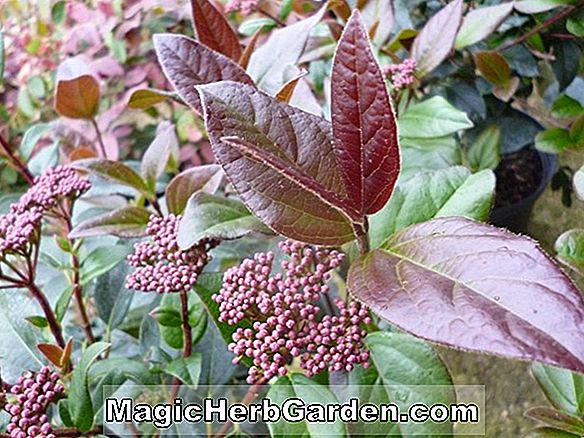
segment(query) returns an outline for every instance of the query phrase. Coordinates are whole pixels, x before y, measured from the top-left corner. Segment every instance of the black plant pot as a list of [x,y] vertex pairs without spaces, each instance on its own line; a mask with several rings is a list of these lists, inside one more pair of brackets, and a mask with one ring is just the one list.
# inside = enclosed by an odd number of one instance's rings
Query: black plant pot
[[526,197],[511,205],[494,208],[491,212],[489,222],[494,225],[506,228],[517,233],[526,234],[533,207],[536,201],[542,194],[557,170],[558,162],[556,155],[536,151],[541,161],[541,172],[539,185],[536,190]]

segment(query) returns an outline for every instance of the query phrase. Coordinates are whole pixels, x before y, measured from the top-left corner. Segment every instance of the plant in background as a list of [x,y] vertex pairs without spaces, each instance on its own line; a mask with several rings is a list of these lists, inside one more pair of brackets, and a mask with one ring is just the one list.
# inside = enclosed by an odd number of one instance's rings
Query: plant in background
[[[540,56],[549,46],[533,37],[577,12],[570,5],[523,35],[523,24],[539,20],[542,6],[530,0],[474,8],[465,13],[463,3],[456,0],[437,11],[429,2],[395,15],[393,5],[369,0],[354,10],[340,1],[314,9],[299,2],[230,4],[232,20],[243,20],[237,32],[218,6],[207,0],[191,1],[195,39],[176,33],[185,10],[178,8],[169,25],[140,2],[127,10],[67,6],[68,50],[77,55],[78,40],[90,41],[90,67],[104,47],[122,64],[143,80],[142,62],[151,62],[148,46],[135,33],[146,28],[162,70],[174,89],[127,87],[73,61],[62,64],[54,83],[54,107],[74,129],[42,126],[27,130],[18,149],[2,141],[2,156],[30,187],[0,220],[0,247],[4,248],[0,302],[12,310],[1,315],[32,350],[21,356],[19,347],[3,352],[2,370],[8,382],[48,362],[60,370],[57,378],[47,371],[25,376],[13,390],[19,396],[44,378],[43,393],[30,392],[40,404],[23,418],[18,402],[9,404],[11,435],[102,434],[100,410],[104,386],[128,383],[174,386],[156,396],[158,401],[171,400],[189,387],[247,382],[249,391],[242,401],[249,402],[262,385],[274,401],[298,394],[331,401],[340,400],[338,381],[371,385],[375,390],[356,394],[363,402],[377,403],[410,398],[429,404],[456,401],[447,367],[427,341],[449,347],[535,362],[534,372],[556,409],[568,412],[530,411],[558,430],[580,431],[579,410],[552,392],[557,379],[576,379],[584,370],[584,305],[579,289],[533,240],[486,224],[493,201],[496,167],[510,137],[518,148],[532,141],[536,131],[509,137],[509,132],[529,125],[518,113],[526,93],[539,89],[539,76],[522,70],[522,63],[501,61],[507,51],[530,43],[516,57]],[[397,424],[392,431],[402,436],[453,434],[452,423]],[[370,436],[378,425],[334,423],[329,432],[335,436]],[[314,435],[308,424],[257,426],[271,436]],[[217,431],[211,424],[195,433],[226,437],[233,425],[227,424]],[[135,424],[131,432],[137,436],[158,436],[151,424]],[[101,24],[80,37],[82,19],[95,15]],[[216,162],[187,168],[183,163],[211,160],[201,151],[210,144]],[[17,289],[27,289],[40,304],[45,316],[37,317],[38,307]],[[410,385],[429,385],[433,390],[416,394]],[[560,79],[566,94],[574,81],[567,76]],[[123,94],[132,112],[113,102]],[[78,304],[78,315],[67,312],[73,296]],[[260,433],[236,424],[233,433]],[[60,142],[52,148],[41,143],[49,136]],[[143,126],[159,125],[145,136]],[[406,385],[399,395],[391,385]],[[169,433],[184,434],[178,424]]]

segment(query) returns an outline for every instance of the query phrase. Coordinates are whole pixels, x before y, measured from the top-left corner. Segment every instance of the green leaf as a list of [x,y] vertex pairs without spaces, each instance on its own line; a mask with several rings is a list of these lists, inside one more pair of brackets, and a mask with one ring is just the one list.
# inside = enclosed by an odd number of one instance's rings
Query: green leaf
[[244,204],[236,200],[204,193],[195,193],[189,200],[179,227],[177,240],[180,248],[186,249],[198,243],[201,239],[208,238],[224,240],[237,239],[255,231],[271,234],[270,230],[251,214]]
[[560,153],[568,149],[573,149],[574,145],[573,141],[568,130],[560,128],[550,128],[538,133],[535,138],[535,146],[539,151],[555,154]]
[[172,151],[178,148],[178,141],[174,127],[170,122],[164,121],[158,125],[155,138],[146,150],[142,158],[141,165],[141,172],[142,176],[148,185],[151,193],[154,193],[156,180],[163,174]]
[[166,100],[170,97],[169,93],[162,90],[146,89],[141,89],[133,92],[128,102],[128,107],[132,109],[147,109],[157,104]]
[[574,17],[569,17],[566,23],[566,27],[569,32],[576,36],[580,37],[584,37],[584,11],[580,10]]
[[117,357],[113,358],[109,358],[96,362],[89,370],[89,380],[95,382],[109,374],[115,373],[117,375],[133,381],[141,385],[152,385],[156,384],[156,380],[154,376],[149,370],[147,364],[139,360],[133,360],[126,357]]
[[50,167],[57,165],[59,160],[59,140],[54,142],[54,143],[43,148],[29,160],[28,165],[29,169],[33,175],[40,175],[46,171]]
[[513,2],[509,2],[493,6],[488,6],[474,9],[467,13],[463,20],[455,41],[455,48],[459,50],[476,43],[484,39],[497,29],[507,17],[513,9]]
[[469,148],[467,154],[467,158],[473,171],[488,169],[494,170],[498,165],[500,161],[501,151],[501,132],[499,127],[493,124],[481,132],[474,142]]
[[103,178],[131,187],[148,196],[152,194],[149,187],[138,173],[128,166],[120,162],[116,161],[101,159],[89,159],[75,162],[74,165],[82,169],[86,169]]
[[159,306],[150,312],[150,316],[152,316],[161,326],[166,327],[182,327],[182,320],[181,313],[176,309],[172,307],[165,307]]
[[438,96],[434,97],[412,105],[402,114],[398,120],[399,132],[401,137],[408,138],[423,138],[442,137],[473,126],[473,124],[464,112],[458,110],[442,97]]
[[67,399],[62,399],[58,401],[57,407],[59,414],[59,416],[61,420],[66,427],[74,427],[75,424],[71,418]]
[[[372,400],[366,400],[372,403],[383,402],[383,399],[397,404],[406,412],[408,407],[414,403],[424,403],[430,406],[437,403],[447,404],[456,403],[456,396],[452,380],[447,368],[438,355],[429,345],[406,334],[400,333],[375,332],[367,336],[365,342],[370,352],[370,360],[377,375],[373,385],[380,385],[379,392],[384,393],[380,400],[376,400],[379,394]],[[452,425],[448,423],[417,423],[412,422],[397,425],[402,436],[432,436],[447,435],[452,433]]]
[[53,24],[59,25],[63,23],[65,19],[66,15],[66,0],[60,0],[53,5],[51,9],[51,17]]
[[[295,398],[300,398],[305,404],[316,403],[339,403],[335,396],[326,386],[317,384],[317,383],[300,374],[294,373],[280,378],[271,384],[267,396],[273,403],[281,405],[286,399]],[[288,422],[281,420],[274,423],[269,423],[268,426],[272,438],[303,437],[329,437],[342,438],[347,436],[345,425],[339,420],[333,423],[320,424],[316,423],[300,422]]]
[[74,238],[80,238],[92,236],[109,235],[126,238],[140,237],[145,235],[145,232],[151,213],[143,207],[128,206],[108,212],[98,216],[87,219],[79,224],[69,233],[69,237]]
[[73,372],[68,396],[70,415],[71,419],[77,428],[82,432],[86,432],[92,429],[94,421],[94,410],[88,384],[88,372],[93,363],[97,360],[99,356],[109,348],[110,344],[103,342],[97,342],[88,347],[84,353],[79,364],[77,364]]
[[433,170],[445,169],[449,167],[462,164],[461,149],[453,136],[445,136],[447,137],[427,138],[401,138],[402,171],[400,176],[401,180],[407,180],[417,175],[422,172]]
[[556,429],[549,427],[541,427],[533,430],[526,438],[581,438],[581,436],[566,432]]
[[557,409],[573,415],[580,416],[584,415],[584,376],[567,370],[541,364],[532,364],[532,372],[534,376],[550,403]]
[[576,100],[572,98],[567,95],[563,94],[554,101],[551,108],[551,112],[553,117],[560,118],[573,118],[579,116],[584,111],[584,107]]
[[255,18],[244,21],[239,27],[238,30],[239,33],[248,36],[252,36],[257,30],[261,28],[263,33],[269,32],[272,29],[278,25],[273,19],[265,17],[261,17],[259,18]]
[[555,248],[559,261],[573,269],[583,274],[584,274],[584,229],[572,229],[561,234],[557,239],[555,243]]
[[117,245],[110,245],[94,248],[81,262],[81,285],[85,285],[101,275],[111,270],[129,254],[130,250],[129,246]]
[[183,383],[193,388],[197,387],[201,375],[202,367],[202,358],[200,354],[196,353],[187,358],[179,358],[174,360],[168,364],[164,371],[168,374],[178,378]]
[[182,172],[174,177],[169,183],[165,192],[165,198],[169,211],[177,215],[182,214],[190,197],[197,192],[202,192],[212,194],[216,192],[220,185],[223,175],[222,169],[219,165],[212,164],[208,165],[203,165],[194,167]]
[[121,325],[130,308],[134,296],[136,292],[125,288],[126,278],[129,270],[127,263],[120,263],[114,268],[109,270],[97,278],[94,290],[94,297],[99,317],[105,322],[110,331]]
[[494,195],[495,181],[494,175],[489,169],[472,175],[469,170],[461,166],[441,170],[419,174],[406,182],[398,185],[391,199],[381,211],[370,217],[370,228],[369,232],[371,245],[375,249],[387,238],[397,231],[411,225],[437,217],[454,216],[462,216],[477,220],[487,220]]
[[48,322],[45,317],[41,316],[30,316],[25,318],[26,320],[34,326],[40,328],[44,328],[48,327]]
[[28,160],[32,154],[34,148],[37,144],[40,139],[51,127],[51,125],[47,123],[39,123],[31,126],[27,129],[21,141],[19,149],[21,156],[24,160]]

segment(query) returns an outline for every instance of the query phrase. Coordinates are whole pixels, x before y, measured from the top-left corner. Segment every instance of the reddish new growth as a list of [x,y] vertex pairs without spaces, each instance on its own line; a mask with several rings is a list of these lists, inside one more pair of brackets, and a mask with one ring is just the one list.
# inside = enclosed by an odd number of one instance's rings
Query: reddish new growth
[[390,80],[395,91],[396,90],[400,90],[406,88],[414,82],[415,77],[416,61],[413,59],[405,59],[404,61],[398,64],[392,64],[384,68],[384,73]]
[[49,169],[42,175],[35,178],[33,184],[27,192],[22,196],[18,202],[11,205],[9,213],[0,215],[0,255],[11,253],[24,253],[29,243],[35,242],[38,236],[43,215],[54,207],[63,199],[75,199],[91,187],[89,180],[79,175],[74,169],[64,166],[58,166]]
[[220,312],[219,320],[233,326],[246,318],[254,321],[252,328],[238,328],[233,335],[233,341],[228,348],[236,355],[235,364],[245,356],[253,359],[253,366],[249,369],[248,382],[253,384],[262,377],[267,379],[288,373],[286,366],[296,357],[300,357],[302,367],[309,377],[326,369],[331,371],[350,370],[357,364],[368,366],[369,353],[364,350],[363,339],[367,334],[361,325],[370,323],[368,312],[356,302],[351,302],[348,306],[340,300],[334,301],[340,316],[326,315],[317,320],[320,310],[317,304],[321,297],[329,292],[330,270],[337,268],[344,258],[344,254],[334,250],[316,248],[288,240],[280,243],[280,249],[291,258],[280,262],[283,272],[272,274],[273,253],[258,253],[251,259],[244,260],[241,264],[226,271],[222,289],[212,297],[219,304]]
[[63,392],[64,388],[59,382],[60,377],[58,373],[51,372],[50,368],[45,366],[37,373],[26,372],[18,379],[17,384],[12,387],[10,391],[15,397],[14,401],[6,405],[5,409],[11,417],[7,430],[12,438],[56,438],[46,413],[49,405]]
[[229,0],[225,7],[225,12],[229,13],[239,11],[244,17],[249,15],[258,9],[259,0]]
[[134,253],[128,256],[129,264],[136,269],[127,278],[126,288],[147,292],[167,293],[191,290],[196,283],[199,275],[210,259],[208,252],[212,243],[204,241],[186,250],[181,250],[178,245],[177,238],[181,216],[171,214],[165,217],[151,216],[146,231],[151,240],[134,244]]

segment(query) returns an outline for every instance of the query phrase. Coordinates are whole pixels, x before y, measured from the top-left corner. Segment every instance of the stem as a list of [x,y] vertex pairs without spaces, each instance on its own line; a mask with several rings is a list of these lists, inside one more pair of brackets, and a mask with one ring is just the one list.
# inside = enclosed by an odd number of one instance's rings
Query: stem
[[162,210],[159,203],[157,197],[156,199],[156,195],[153,195],[155,196],[151,199],[148,200],[156,212],[159,216],[163,216]]
[[[71,251],[71,262],[73,273],[71,281],[73,289],[73,294],[75,298],[82,323],[82,327],[85,333],[88,343],[91,344],[95,342],[95,338],[92,332],[90,319],[89,319],[83,299],[83,289],[80,280],[80,261],[75,246],[76,244],[75,239],[67,238]],[[71,211],[68,211],[62,207],[63,219],[65,222],[67,237],[72,230],[71,215]]]
[[276,17],[274,16],[270,13],[266,11],[262,8],[260,7],[258,10],[259,13],[271,19],[280,27],[284,27],[286,26],[285,23],[284,23]]
[[9,164],[26,180],[29,185],[33,184],[34,177],[29,170],[25,164],[15,155],[7,141],[0,135],[0,143],[1,149],[6,155]]
[[[246,406],[250,404],[254,400],[258,394],[261,387],[266,383],[266,379],[264,377],[250,387],[248,391],[244,397],[241,403]],[[226,436],[232,426],[232,422],[228,421],[229,422],[225,423],[213,438],[220,438]]]
[[95,118],[93,118],[90,120],[95,130],[97,137],[99,148],[98,150],[100,154],[101,154],[103,158],[107,158],[106,150],[101,133],[99,127]]
[[557,14],[553,16],[539,25],[535,27],[527,33],[519,37],[500,47],[499,51],[505,50],[513,46],[521,43],[529,38],[533,35],[547,28],[566,17],[579,10],[580,6],[584,5],[584,0],[580,0],[577,4],[569,6],[565,8]]
[[40,290],[36,284],[31,280],[27,285],[27,287],[33,296],[39,303],[44,313],[48,323],[51,331],[58,345],[63,349],[65,348],[65,343],[60,325],[53,311],[47,298],[44,293]]
[[184,342],[183,347],[183,357],[187,358],[191,356],[192,352],[192,329],[189,323],[188,295],[188,292],[184,290],[180,292],[181,304],[182,321],[183,339]]

